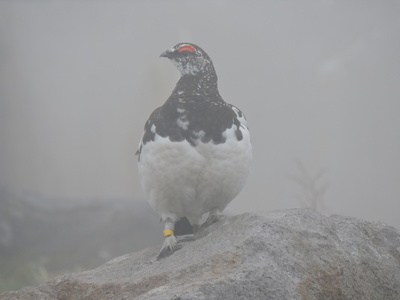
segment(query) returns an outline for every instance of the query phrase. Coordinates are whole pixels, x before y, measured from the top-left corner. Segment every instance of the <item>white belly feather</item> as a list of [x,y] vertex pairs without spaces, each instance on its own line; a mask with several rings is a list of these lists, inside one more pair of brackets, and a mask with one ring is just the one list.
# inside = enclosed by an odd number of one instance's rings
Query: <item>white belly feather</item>
[[141,149],[139,165],[139,173],[143,189],[147,195],[150,205],[164,219],[168,217],[175,221],[184,216],[193,224],[198,222],[202,215],[214,208],[223,210],[243,188],[248,174],[252,155],[249,131],[245,128],[241,128],[243,135],[243,139],[239,141],[235,138],[234,127],[225,131],[224,135],[226,139],[225,143],[215,144],[212,141],[208,143],[200,143],[193,147],[185,140],[181,142],[171,142],[168,137],[164,138],[156,135],[155,140],[147,142]]

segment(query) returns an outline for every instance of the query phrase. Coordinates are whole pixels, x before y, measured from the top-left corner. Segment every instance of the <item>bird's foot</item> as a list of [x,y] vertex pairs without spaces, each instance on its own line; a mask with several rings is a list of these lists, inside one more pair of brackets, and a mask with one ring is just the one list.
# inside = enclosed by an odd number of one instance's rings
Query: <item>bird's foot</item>
[[217,209],[215,210],[210,211],[209,215],[205,222],[202,225],[203,228],[205,228],[219,221],[220,217],[219,209],[218,211]]
[[194,226],[193,224],[193,235],[196,235],[200,228],[200,225],[199,224],[195,224]]
[[194,235],[191,234],[189,235],[190,234],[178,237],[178,246],[180,249],[180,244],[182,243],[191,242],[195,240]]
[[164,242],[164,243],[160,251],[157,256],[157,260],[167,257],[174,253],[174,252],[180,248],[177,244],[177,239],[174,234],[167,236],[166,235]]

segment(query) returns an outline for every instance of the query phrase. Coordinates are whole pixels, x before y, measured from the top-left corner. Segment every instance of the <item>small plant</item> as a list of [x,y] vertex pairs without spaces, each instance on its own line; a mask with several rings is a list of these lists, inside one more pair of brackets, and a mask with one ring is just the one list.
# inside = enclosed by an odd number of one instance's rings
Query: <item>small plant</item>
[[320,169],[315,175],[311,175],[304,166],[300,160],[296,160],[296,164],[300,172],[299,175],[289,174],[288,177],[293,181],[299,184],[301,188],[300,192],[295,195],[303,207],[311,208],[322,213],[326,210],[324,206],[323,198],[325,194],[329,187],[329,182],[323,178],[328,171],[324,168]]

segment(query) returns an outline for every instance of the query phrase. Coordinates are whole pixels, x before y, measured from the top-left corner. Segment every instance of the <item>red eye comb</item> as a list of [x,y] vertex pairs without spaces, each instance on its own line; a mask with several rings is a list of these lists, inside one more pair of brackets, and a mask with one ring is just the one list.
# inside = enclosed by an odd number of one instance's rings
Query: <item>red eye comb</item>
[[191,52],[195,52],[195,48],[193,46],[186,44],[181,46],[176,50],[179,52],[187,51]]

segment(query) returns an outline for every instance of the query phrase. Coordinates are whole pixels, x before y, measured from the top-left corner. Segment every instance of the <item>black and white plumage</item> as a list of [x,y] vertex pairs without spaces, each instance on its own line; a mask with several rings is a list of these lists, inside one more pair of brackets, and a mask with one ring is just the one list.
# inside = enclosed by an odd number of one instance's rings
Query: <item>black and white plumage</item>
[[151,206],[161,217],[165,225],[165,241],[159,255],[161,257],[173,252],[176,245],[176,238],[173,233],[174,223],[185,216],[193,226],[195,231],[199,228],[202,215],[209,212],[208,223],[218,221],[219,214],[241,191],[248,175],[252,152],[249,133],[245,117],[239,109],[223,100],[219,94],[217,84],[217,76],[210,58],[200,47],[189,43],[181,43],[160,55],[169,58],[181,73],[181,77],[171,95],[163,106],[156,109],[145,124],[144,133],[139,146],[139,159],[138,166],[141,184]]

